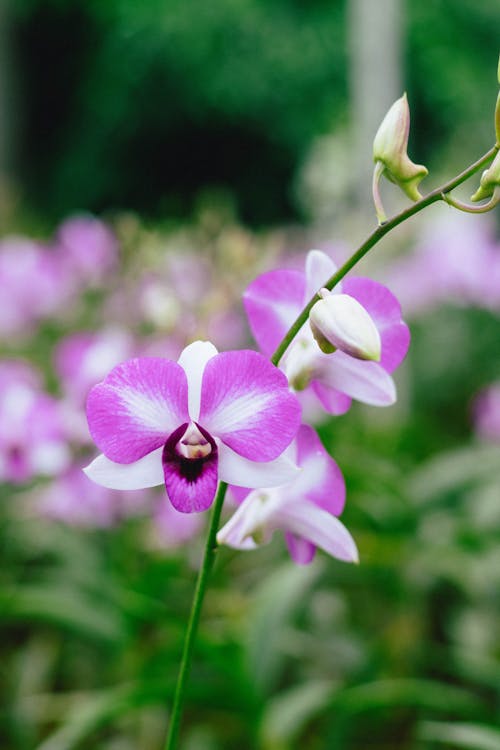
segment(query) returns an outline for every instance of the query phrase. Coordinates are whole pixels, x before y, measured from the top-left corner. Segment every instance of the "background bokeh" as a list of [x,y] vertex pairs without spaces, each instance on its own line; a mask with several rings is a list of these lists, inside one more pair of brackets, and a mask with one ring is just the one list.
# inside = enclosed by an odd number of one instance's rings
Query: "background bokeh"
[[[208,337],[221,349],[253,345],[241,306],[241,291],[259,273],[280,265],[299,266],[308,248],[319,247],[341,262],[375,224],[370,200],[371,140],[387,108],[406,88],[412,112],[409,156],[431,169],[421,188],[431,190],[492,147],[500,14],[497,0],[442,0],[430,3],[372,0],[182,0],[5,0],[0,7],[0,742],[1,750],[155,750],[161,747],[207,519],[175,515],[160,491],[115,493],[89,484],[79,469],[95,454],[84,419],[85,392],[117,362],[139,353],[175,357],[189,340]],[[221,549],[208,593],[188,691],[181,750],[497,750],[500,746],[500,255],[498,215],[470,216],[435,205],[388,236],[355,271],[383,281],[398,295],[413,335],[410,354],[397,375],[399,402],[388,410],[356,405],[346,415],[319,422],[320,436],[344,472],[349,495],[343,519],[359,545],[361,564],[352,567],[321,555],[308,567],[293,566],[279,537],[254,553]],[[382,189],[391,213],[406,203],[388,183]],[[458,194],[474,193],[477,178]]]

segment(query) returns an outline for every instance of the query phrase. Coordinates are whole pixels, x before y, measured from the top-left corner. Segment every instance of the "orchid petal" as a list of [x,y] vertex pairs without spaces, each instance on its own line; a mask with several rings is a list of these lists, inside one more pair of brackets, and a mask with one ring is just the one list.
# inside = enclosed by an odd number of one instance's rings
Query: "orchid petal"
[[316,551],[316,546],[307,540],[290,532],[285,532],[285,539],[291,557],[296,564],[303,565],[309,564],[314,559]]
[[184,424],[174,431],[167,441],[163,449],[162,458],[165,485],[169,499],[175,509],[184,513],[200,512],[206,510],[212,503],[217,489],[218,479],[218,450],[215,442],[205,430],[198,428],[209,443],[211,450],[205,457],[196,459],[184,457],[178,453],[177,447],[185,432],[188,425]]
[[[337,267],[333,260],[325,253],[319,250],[311,250],[307,255],[305,267],[306,284],[305,297],[305,302],[309,301],[326,283],[329,279],[336,271]],[[335,291],[340,291],[340,286],[336,285]]]
[[298,455],[297,462],[302,471],[290,488],[290,495],[296,498],[304,498],[334,515],[339,515],[344,508],[346,492],[345,482],[340,469],[334,460],[325,449],[318,435],[310,426],[302,425],[297,435]]
[[135,490],[157,486],[164,484],[164,477],[161,456],[163,448],[159,448],[136,461],[128,464],[121,464],[112,461],[103,454],[94,459],[83,471],[93,482],[104,487],[117,490]]
[[293,502],[282,506],[277,513],[273,524],[276,529],[280,527],[305,539],[334,557],[347,562],[358,562],[358,554],[355,542],[345,526],[335,517],[326,511],[309,502]]
[[265,462],[257,462],[249,460],[240,455],[223,443],[219,443],[219,479],[237,487],[254,488],[261,488],[276,487],[294,481],[302,472],[287,455],[283,454],[271,461]]
[[221,353],[207,362],[203,378],[200,417],[200,423],[211,435],[219,437],[224,443],[241,455],[253,461],[270,461],[278,457],[292,441],[300,422],[300,403],[288,389],[286,376],[260,354],[253,351],[245,350]]
[[245,308],[251,329],[261,351],[268,357],[272,354],[302,309],[305,289],[305,281],[303,273],[293,270],[276,270],[261,275],[248,286],[243,296]]
[[91,434],[94,441],[109,459],[126,464],[133,462],[164,444],[169,434],[180,424],[189,420],[188,413],[187,380],[184,370],[177,364],[166,359],[150,357],[133,359],[116,366],[107,377],[90,391],[87,403],[87,415]]
[[255,549],[257,545],[252,535],[260,525],[261,521],[262,507],[260,502],[252,502],[252,497],[247,501],[240,505],[225,525],[221,528],[217,534],[217,543],[220,545],[226,545],[236,549],[245,550]]
[[191,420],[198,421],[200,409],[201,389],[203,374],[206,364],[210,359],[218,354],[216,347],[210,342],[206,341],[196,341],[185,348],[182,352],[178,360],[178,364],[183,368],[186,374],[188,386],[188,409]]
[[387,287],[371,279],[359,277],[347,278],[344,284],[344,292],[355,298],[367,311],[375,323],[380,333],[382,346],[380,363],[387,372],[391,373],[402,361],[406,355],[410,341],[410,331],[402,319],[401,307],[397,299]]
[[349,396],[336,389],[316,380],[311,380],[311,387],[316,396],[327,413],[337,416],[341,415],[347,412],[351,406],[352,400]]
[[323,384],[336,389],[355,399],[374,406],[387,406],[393,404],[396,399],[396,392],[394,382],[391,377],[379,363],[358,360],[342,352],[338,351],[330,355],[322,355],[321,373],[318,378]]

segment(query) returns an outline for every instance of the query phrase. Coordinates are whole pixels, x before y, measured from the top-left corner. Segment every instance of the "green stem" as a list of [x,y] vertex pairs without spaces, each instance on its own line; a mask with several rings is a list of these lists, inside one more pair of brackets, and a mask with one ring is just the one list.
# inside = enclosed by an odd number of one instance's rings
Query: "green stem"
[[372,195],[379,225],[384,224],[387,220],[380,193],[379,183],[384,171],[384,166],[381,161],[377,161],[374,168],[372,183]]
[[[375,229],[369,237],[322,287],[332,290],[344,277],[364,256],[367,252],[395,227],[431,204],[440,200],[444,200],[444,195],[455,188],[488,163],[498,152],[500,148],[496,145],[481,158],[443,186],[436,189],[420,200]],[[278,365],[285,352],[308,318],[311,309],[319,297],[316,293],[303,309],[282,340],[271,359],[274,365]]]
[[168,733],[164,750],[174,750],[177,744],[182,709],[196,635],[208,579],[211,570],[214,562],[217,545],[216,538],[223,504],[227,488],[227,484],[221,481],[212,508],[212,513],[201,566],[198,576],[186,633],[170,719]]

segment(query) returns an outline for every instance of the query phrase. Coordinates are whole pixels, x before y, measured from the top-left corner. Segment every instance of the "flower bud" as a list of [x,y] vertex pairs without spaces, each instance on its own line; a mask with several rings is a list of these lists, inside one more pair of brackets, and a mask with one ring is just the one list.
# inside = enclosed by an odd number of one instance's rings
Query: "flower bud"
[[327,354],[339,349],[356,358],[366,360],[380,360],[381,352],[381,342],[378,330],[373,320],[363,306],[352,296],[345,294],[332,294],[326,289],[322,289],[319,293],[322,299],[315,303],[310,313],[309,319],[312,332],[321,350]]
[[483,172],[480,181],[480,186],[470,199],[474,202],[492,197],[494,192],[499,192],[500,184],[500,152],[498,152],[489,168]]
[[418,190],[418,184],[428,173],[426,166],[414,164],[407,155],[407,151],[410,123],[410,113],[406,93],[393,104],[385,116],[376,134],[373,145],[373,157],[375,162],[379,162],[384,166],[383,174],[402,189],[411,200],[417,201],[422,197]]

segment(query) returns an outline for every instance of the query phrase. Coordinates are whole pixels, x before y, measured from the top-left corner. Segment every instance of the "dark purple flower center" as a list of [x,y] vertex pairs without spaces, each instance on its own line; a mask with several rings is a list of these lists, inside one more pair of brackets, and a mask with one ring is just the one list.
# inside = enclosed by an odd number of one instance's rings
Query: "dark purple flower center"
[[217,445],[209,433],[196,423],[192,422],[182,425],[170,435],[163,449],[162,458],[164,470],[172,470],[189,483],[195,483],[200,477],[207,462],[217,461]]

